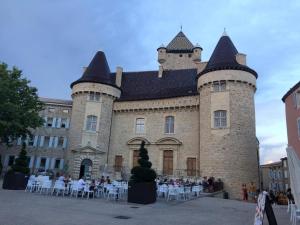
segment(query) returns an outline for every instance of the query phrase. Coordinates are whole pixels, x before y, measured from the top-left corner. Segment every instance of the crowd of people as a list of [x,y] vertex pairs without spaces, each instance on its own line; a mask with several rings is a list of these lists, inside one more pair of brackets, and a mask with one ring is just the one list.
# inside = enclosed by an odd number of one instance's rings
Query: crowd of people
[[[272,190],[267,190],[271,204],[275,204],[282,205],[287,204],[287,201],[294,202],[294,200],[290,187],[286,192],[280,191],[275,192]],[[245,201],[256,202],[259,194],[260,192],[260,190],[256,188],[254,182],[251,182],[248,186],[248,188],[246,184],[242,184],[242,197],[243,201]]]
[[214,177],[208,177],[210,178],[204,177],[202,178],[204,179],[192,180],[180,178],[175,179],[163,178],[158,177],[156,180],[156,182],[160,185],[165,184],[169,185],[184,186],[189,186],[202,185],[204,193],[205,192],[213,192],[218,191],[223,189],[223,182],[219,179],[216,180]]

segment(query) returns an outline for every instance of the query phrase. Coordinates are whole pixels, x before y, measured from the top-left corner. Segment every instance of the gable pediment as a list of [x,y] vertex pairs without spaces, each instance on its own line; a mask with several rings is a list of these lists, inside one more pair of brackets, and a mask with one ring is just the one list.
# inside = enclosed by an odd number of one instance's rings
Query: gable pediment
[[178,139],[170,137],[164,137],[166,138],[162,138],[155,142],[157,143],[154,144],[159,145],[182,145],[182,141],[181,143]]
[[105,152],[90,146],[85,146],[75,149],[74,149],[71,151],[75,153],[88,154],[103,154],[107,152]]
[[141,142],[144,141],[146,145],[149,145],[150,143],[146,138],[142,137],[137,137],[130,139],[127,143],[127,145],[141,145]]

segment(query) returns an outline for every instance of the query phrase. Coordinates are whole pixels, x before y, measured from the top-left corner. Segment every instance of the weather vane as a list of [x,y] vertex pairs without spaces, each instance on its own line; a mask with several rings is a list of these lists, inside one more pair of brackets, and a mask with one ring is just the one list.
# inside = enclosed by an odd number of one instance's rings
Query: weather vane
[[182,31],[182,24],[180,27],[180,31]]

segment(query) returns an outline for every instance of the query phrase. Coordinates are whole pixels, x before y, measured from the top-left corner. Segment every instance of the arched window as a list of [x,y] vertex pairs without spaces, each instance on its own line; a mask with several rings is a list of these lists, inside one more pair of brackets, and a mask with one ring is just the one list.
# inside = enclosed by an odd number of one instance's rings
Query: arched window
[[135,130],[137,134],[141,134],[145,133],[145,119],[143,118],[138,118],[137,117],[136,122]]
[[174,116],[169,116],[165,117],[165,133],[167,134],[174,133]]
[[224,110],[219,110],[214,112],[214,128],[223,128],[227,127],[227,112]]
[[86,130],[91,131],[96,131],[97,123],[97,116],[92,115],[88,115],[90,116],[87,116],[86,126]]

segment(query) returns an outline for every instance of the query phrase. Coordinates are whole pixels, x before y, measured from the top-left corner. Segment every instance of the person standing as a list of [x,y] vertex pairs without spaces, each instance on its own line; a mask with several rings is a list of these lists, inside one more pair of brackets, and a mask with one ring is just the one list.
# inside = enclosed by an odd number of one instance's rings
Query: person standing
[[248,201],[248,193],[247,189],[246,184],[242,184],[242,189],[243,201]]
[[255,200],[256,194],[256,187],[254,183],[255,182],[251,182],[249,186],[249,197],[251,201],[255,202],[256,198]]

